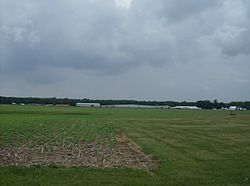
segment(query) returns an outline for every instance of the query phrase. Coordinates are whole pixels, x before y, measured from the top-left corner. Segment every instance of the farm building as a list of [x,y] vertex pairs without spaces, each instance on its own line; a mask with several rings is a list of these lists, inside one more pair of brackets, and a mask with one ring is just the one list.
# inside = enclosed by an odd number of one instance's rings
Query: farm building
[[229,110],[237,110],[237,106],[231,106],[230,105]]
[[144,105],[128,104],[120,104],[116,105],[109,105],[105,107],[120,108],[132,108],[147,109],[152,109],[163,108],[161,109],[166,108],[166,109],[170,108],[170,107],[166,105],[162,106],[156,106],[148,105]]
[[246,110],[246,109],[241,107],[235,106],[231,106],[230,105],[229,110]]
[[197,110],[201,109],[201,108],[194,106],[176,106],[171,108],[178,109],[192,109]]
[[76,106],[81,107],[100,107],[100,104],[98,103],[76,103]]

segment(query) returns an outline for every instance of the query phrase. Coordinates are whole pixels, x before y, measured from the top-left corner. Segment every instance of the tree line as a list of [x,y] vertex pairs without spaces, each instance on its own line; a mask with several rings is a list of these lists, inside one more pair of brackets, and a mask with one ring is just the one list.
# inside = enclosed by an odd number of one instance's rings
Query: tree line
[[199,107],[203,109],[216,109],[227,108],[231,106],[236,106],[240,107],[245,108],[250,111],[250,101],[240,102],[231,102],[229,103],[219,102],[216,100],[210,101],[212,100],[202,100],[194,102],[188,102],[184,101],[180,102],[174,101],[148,101],[126,100],[100,100],[96,99],[94,100],[85,98],[83,99],[58,98],[55,97],[49,98],[25,97],[8,97],[0,96],[0,104],[11,104],[15,103],[18,104],[40,104],[44,105],[48,104],[55,105],[63,105],[61,104],[75,106],[77,102],[78,103],[98,103],[102,105],[106,105],[127,104],[136,104],[143,105],[160,106],[167,105],[171,107],[178,106],[195,106]]

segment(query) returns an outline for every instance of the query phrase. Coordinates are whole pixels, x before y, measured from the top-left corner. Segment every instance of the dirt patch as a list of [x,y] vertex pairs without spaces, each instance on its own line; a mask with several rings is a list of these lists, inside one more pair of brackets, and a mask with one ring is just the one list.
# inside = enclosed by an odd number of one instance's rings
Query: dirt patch
[[146,170],[151,171],[156,168],[156,162],[152,160],[151,156],[145,154],[135,143],[130,140],[124,135],[117,135],[112,143],[106,143],[105,140],[101,143],[91,142],[82,142],[78,144],[73,144],[59,147],[55,145],[42,145],[30,148],[28,144],[22,146],[18,148],[0,148],[0,166],[32,166],[37,165],[42,166],[46,166],[50,165],[68,167],[85,167],[108,168],[113,168],[124,167],[138,169],[142,169]]

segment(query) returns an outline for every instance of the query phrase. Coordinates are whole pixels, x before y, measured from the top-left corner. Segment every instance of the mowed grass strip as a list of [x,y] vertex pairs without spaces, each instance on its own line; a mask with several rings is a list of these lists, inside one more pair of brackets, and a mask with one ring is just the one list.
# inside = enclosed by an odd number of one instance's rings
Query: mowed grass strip
[[249,185],[250,167],[250,117],[249,112],[237,112],[235,116],[230,116],[229,112],[217,111],[187,111],[167,111],[166,116],[167,118],[149,119],[145,121],[136,120],[136,121],[124,124],[129,136],[131,136],[148,152],[155,154],[157,159],[161,160],[159,174],[167,183],[169,180],[178,179],[173,184],[181,183],[185,185]]
[[231,116],[229,111],[205,111],[179,110],[125,109],[94,109],[70,107],[66,108],[51,107],[17,106],[1,106],[1,122],[0,126],[1,144],[6,146],[18,143],[14,136],[21,135],[17,138],[21,141],[32,139],[37,135],[39,139],[52,139],[57,138],[62,139],[69,136],[77,141],[83,138],[83,140],[94,140],[103,139],[104,136],[112,137],[117,131],[122,132],[142,147],[145,152],[153,155],[153,157],[159,161],[159,167],[152,175],[140,170],[122,169],[115,169],[57,168],[50,167],[38,168],[27,168],[5,167],[0,168],[1,185],[35,185],[33,184],[42,185],[249,185],[250,173],[250,111],[245,111],[235,112],[235,115]]

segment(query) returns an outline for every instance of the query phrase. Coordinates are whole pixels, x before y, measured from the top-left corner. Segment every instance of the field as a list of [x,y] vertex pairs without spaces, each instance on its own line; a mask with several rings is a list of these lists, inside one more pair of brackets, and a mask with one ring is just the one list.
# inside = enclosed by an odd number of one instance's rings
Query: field
[[[250,111],[235,111],[233,116],[229,111],[197,110],[142,109],[79,108],[75,107],[53,107],[0,105],[0,148],[2,155],[0,156],[2,164],[0,168],[0,185],[193,185],[233,185],[250,185]],[[42,159],[37,165],[29,159],[29,164],[22,163],[24,155],[20,152],[36,155],[38,162],[48,154],[47,160]],[[83,152],[89,158],[96,159],[86,159],[89,163],[82,164],[77,158],[83,157]],[[61,155],[61,159],[54,159],[49,154],[57,153]],[[12,156],[21,160],[16,162],[11,158]],[[125,137],[125,142],[118,142]],[[108,157],[106,162],[104,162],[106,154]],[[149,166],[154,161],[155,166]],[[18,150],[21,155],[15,154]],[[130,151],[124,154],[124,150]],[[69,157],[69,161],[63,161]],[[152,161],[148,165],[146,161]],[[3,158],[7,155],[7,160]]]

